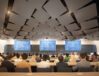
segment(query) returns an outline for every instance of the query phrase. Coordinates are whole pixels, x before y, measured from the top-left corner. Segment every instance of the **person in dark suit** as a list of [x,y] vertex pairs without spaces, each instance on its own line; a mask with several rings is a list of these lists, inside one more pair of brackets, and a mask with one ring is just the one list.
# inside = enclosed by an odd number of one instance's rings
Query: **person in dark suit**
[[1,67],[5,67],[6,68],[8,72],[15,72],[15,65],[10,61],[11,57],[12,56],[8,56],[4,58],[4,61],[2,61],[1,66]]
[[59,61],[56,65],[57,71],[60,72],[71,72],[72,70],[68,65],[68,64],[64,62],[64,60],[63,56],[59,56],[58,59]]

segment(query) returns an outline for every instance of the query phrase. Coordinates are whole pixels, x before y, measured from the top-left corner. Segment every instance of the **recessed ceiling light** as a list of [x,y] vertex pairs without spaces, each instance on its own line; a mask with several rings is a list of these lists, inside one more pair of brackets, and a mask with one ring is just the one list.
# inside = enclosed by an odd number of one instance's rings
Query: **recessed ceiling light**
[[11,11],[7,11],[7,14],[11,14]]
[[69,15],[73,12],[71,11],[69,11],[68,14]]

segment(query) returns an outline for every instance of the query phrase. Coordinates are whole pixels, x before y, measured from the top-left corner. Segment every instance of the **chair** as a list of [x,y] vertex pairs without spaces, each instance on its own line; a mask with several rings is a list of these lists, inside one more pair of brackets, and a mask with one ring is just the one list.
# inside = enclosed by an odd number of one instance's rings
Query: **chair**
[[57,68],[57,72],[72,72],[72,68],[68,67],[63,67],[65,68]]
[[58,72],[72,72],[72,68],[67,65],[68,64],[62,63],[58,63],[56,66],[57,73]]
[[29,68],[20,68],[16,67],[15,70],[15,72],[29,72]]
[[92,72],[93,70],[93,68],[91,67],[79,67],[78,70],[78,72]]
[[0,72],[7,72],[7,69],[4,67],[0,67]]
[[51,72],[51,68],[37,68],[37,72]]
[[99,72],[99,66],[98,66],[94,68],[95,71]]

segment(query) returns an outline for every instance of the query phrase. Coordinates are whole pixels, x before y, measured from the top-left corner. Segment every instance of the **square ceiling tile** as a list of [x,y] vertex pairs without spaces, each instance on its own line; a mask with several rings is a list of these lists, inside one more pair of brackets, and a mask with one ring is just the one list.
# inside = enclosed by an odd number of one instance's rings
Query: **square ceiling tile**
[[92,4],[86,7],[81,9],[75,13],[75,15],[78,21],[80,22],[84,22],[84,21],[94,17],[97,16],[96,4],[94,4],[96,3]]
[[71,15],[69,14],[64,14],[66,15],[59,16],[58,19],[60,23],[64,25],[68,25],[70,23],[74,21]]
[[51,16],[53,17],[51,18],[56,18],[62,14],[63,13],[67,11],[67,10],[60,1],[61,0],[49,0],[49,1],[44,7],[46,10],[50,15]]
[[76,10],[83,6],[87,4],[89,2],[93,0],[65,0],[65,1],[67,5],[67,6],[71,12],[73,12],[78,11]]
[[80,29],[78,25],[75,23],[73,24],[71,24],[66,26],[69,31],[74,31]]
[[97,20],[92,20],[90,21],[81,23],[82,29],[83,30],[84,29],[88,29],[93,28],[98,26],[98,24]]

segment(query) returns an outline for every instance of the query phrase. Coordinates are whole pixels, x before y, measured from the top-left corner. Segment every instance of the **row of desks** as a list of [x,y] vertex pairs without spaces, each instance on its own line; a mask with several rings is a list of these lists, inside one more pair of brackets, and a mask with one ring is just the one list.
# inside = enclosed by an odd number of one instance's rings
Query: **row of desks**
[[50,73],[46,72],[48,73],[0,73],[0,76],[99,76],[99,72],[76,72],[62,73],[56,73],[54,72]]
[[[99,62],[90,62],[91,67],[92,66],[94,66],[98,65],[99,67]],[[38,64],[35,62],[30,62],[28,63],[32,66],[36,66]],[[74,66],[78,63],[68,63],[69,66]],[[51,62],[50,61],[50,66],[55,66],[56,64],[57,63]]]

